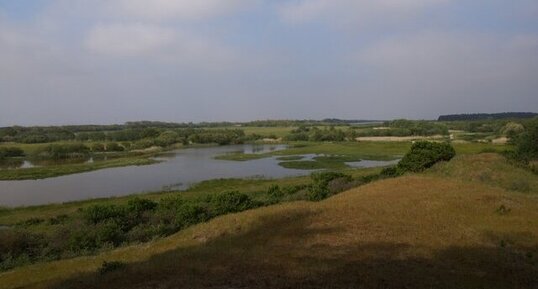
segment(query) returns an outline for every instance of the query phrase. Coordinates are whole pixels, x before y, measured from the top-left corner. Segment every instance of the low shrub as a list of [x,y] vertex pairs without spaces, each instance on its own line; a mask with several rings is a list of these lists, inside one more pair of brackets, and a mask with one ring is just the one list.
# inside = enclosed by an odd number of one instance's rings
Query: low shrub
[[131,213],[133,213],[140,217],[144,212],[150,211],[154,211],[157,207],[159,205],[155,202],[147,199],[135,198],[130,200],[129,200],[127,204],[127,210]]
[[268,188],[267,193],[269,200],[270,203],[277,203],[284,197],[284,193],[278,185],[273,185]]
[[21,157],[25,156],[25,154],[23,150],[17,147],[0,147],[0,159],[11,157]]
[[[351,176],[338,172],[333,172],[330,171],[326,172],[316,172],[310,175],[313,182],[309,189],[309,200],[314,201],[319,201],[324,199],[328,197],[333,194],[340,192],[344,187],[344,186],[352,181]],[[330,185],[332,182],[332,186]]]
[[97,224],[108,220],[115,219],[119,219],[126,216],[126,210],[122,207],[114,205],[93,205],[83,210],[83,219],[89,224]]
[[235,191],[231,191],[216,195],[210,198],[210,203],[211,207],[215,215],[219,215],[244,211],[255,207],[254,203],[248,195]]

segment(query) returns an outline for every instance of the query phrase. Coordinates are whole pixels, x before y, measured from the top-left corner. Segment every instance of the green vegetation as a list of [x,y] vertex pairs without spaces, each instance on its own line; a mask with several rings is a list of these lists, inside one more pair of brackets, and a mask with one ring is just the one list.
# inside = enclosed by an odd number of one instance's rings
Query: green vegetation
[[407,172],[420,172],[432,166],[440,161],[448,161],[454,157],[456,153],[453,147],[447,143],[439,143],[420,141],[422,142],[417,142],[412,145],[410,150],[402,159],[398,164],[396,168],[398,172],[402,173]]
[[[242,211],[292,200],[302,200],[319,201],[353,187],[365,184],[392,175],[384,173],[367,174],[355,178],[351,175],[340,172],[313,172],[310,183],[289,185],[271,185],[266,191],[250,192],[230,191],[182,196],[169,194],[161,197],[158,201],[150,199],[132,198],[122,203],[97,203],[81,207],[75,212],[53,216],[47,219],[38,217],[34,214],[31,218],[19,221],[13,229],[0,231],[0,270],[7,270],[33,262],[97,253],[107,249],[140,242],[147,242],[156,238],[168,236],[188,227],[209,220],[218,216]],[[427,144],[416,143],[404,158],[417,155],[422,158],[431,156],[432,151],[437,154],[442,144]],[[429,160],[428,165],[444,159],[434,154],[435,160]],[[200,190],[200,187],[194,187],[193,191]],[[9,210],[1,215],[10,215]],[[340,160],[347,160],[347,157],[340,157]]]
[[[344,189],[365,182],[361,177],[354,183],[352,176],[341,173],[321,173],[312,175],[312,185],[300,178],[289,182],[284,181],[277,185],[259,187],[269,181],[259,180],[257,191],[244,192],[234,191],[222,191],[226,186],[216,186],[216,184],[223,184],[226,180],[202,183],[190,190],[191,194],[178,195],[171,193],[154,195],[154,199],[126,198],[122,201],[91,201],[87,203],[60,206],[54,210],[54,205],[23,209],[7,210],[0,215],[2,219],[20,220],[9,230],[0,230],[0,269],[5,270],[37,261],[66,258],[81,255],[92,254],[115,247],[140,242],[147,242],[156,238],[167,236],[187,227],[213,218],[217,216],[241,211],[291,200],[312,199],[313,188],[323,188],[324,197],[340,192]],[[26,219],[15,216],[23,211],[23,216],[33,216]],[[237,183],[232,180],[230,189],[237,187]],[[44,209],[52,210],[44,214],[38,212]],[[206,193],[192,193],[207,189]],[[322,196],[317,196],[315,200],[320,200]],[[216,188],[221,190],[212,192]]]
[[[276,180],[254,179],[225,179],[202,182],[183,192],[168,192],[22,208],[0,208],[0,224],[10,226],[0,229],[0,271],[0,288],[131,288],[135,286],[199,287],[353,287],[359,284],[365,288],[410,286],[416,288],[452,288],[458,279],[458,288],[529,288],[538,282],[538,201],[538,177],[530,170],[537,160],[537,119],[436,122],[399,120],[375,125],[350,127],[348,122],[266,121],[248,123],[180,124],[141,122],[110,126],[79,126],[48,128],[0,128],[0,157],[6,162],[19,162],[27,158],[66,161],[63,165],[22,169],[0,170],[0,179],[22,179],[46,177],[116,166],[147,164],[156,152],[186,144],[230,144],[280,138],[289,140],[289,149],[261,154],[227,154],[218,159],[239,160],[276,157],[284,167],[306,169],[332,169],[314,173],[310,176]],[[453,136],[451,144],[431,142],[356,142],[355,137],[363,135],[447,135],[448,129]],[[344,163],[365,159],[390,160],[404,156],[394,168],[350,169]],[[109,158],[95,163],[69,163],[88,156]],[[502,136],[508,137],[511,144],[495,144],[490,141]],[[303,155],[317,155],[311,160],[304,159]]]
[[538,159],[538,118],[535,118],[525,126],[524,130],[520,130],[519,133],[515,138],[516,148],[515,152],[516,152],[517,157],[528,161]]
[[7,158],[16,157],[22,157],[25,155],[23,150],[17,147],[0,147],[0,160]]
[[[353,139],[353,135],[348,134],[343,130],[337,129],[333,126],[328,127],[321,129],[317,127],[310,127],[303,126],[291,131],[290,135],[287,135],[285,139],[288,141],[312,141],[316,142],[325,141],[343,141],[347,139]],[[352,132],[349,129],[348,132]]]
[[339,162],[321,162],[313,160],[305,160],[303,161],[290,161],[280,162],[279,165],[285,168],[294,169],[308,170],[325,169],[340,169],[348,167],[344,164]]
[[[516,175],[522,175],[533,191],[536,175],[510,164],[501,155],[488,153],[476,155],[460,155],[448,162],[441,162],[424,173],[377,181],[318,202],[293,202],[250,210],[241,213],[222,216],[190,227],[168,237],[156,239],[147,244],[134,245],[116,250],[106,250],[95,256],[48,262],[20,267],[0,275],[0,282],[4,288],[131,288],[137,286],[181,287],[185,284],[192,288],[220,287],[261,287],[265,288],[302,287],[326,287],[329,279],[333,287],[352,287],[360,283],[367,288],[385,287],[398,289],[403,284],[412,284],[413,288],[453,288],[456,279],[458,288],[533,288],[537,281],[538,204],[535,195],[505,189],[497,180],[509,180]],[[279,199],[286,194],[287,187],[264,179],[267,197]],[[314,176],[319,184],[330,183],[344,176],[337,173]],[[258,180],[229,180],[225,186],[253,187]],[[223,204],[244,204],[243,198],[235,194]],[[218,187],[218,181],[200,186],[199,191]],[[158,211],[149,201],[135,207]],[[310,198],[310,193],[327,191],[307,189],[305,197]],[[480,177],[484,172],[489,172],[492,178]],[[28,226],[37,229],[44,223]],[[247,193],[252,201],[258,199]],[[127,203],[115,205],[128,207]],[[30,238],[25,244],[33,244]]]
[[408,136],[425,136],[444,135],[448,135],[449,133],[447,126],[443,124],[429,121],[415,121],[401,119],[383,123],[383,127],[377,128],[362,129],[356,133],[356,136],[364,137],[365,136],[395,136],[399,137]]
[[278,157],[277,160],[284,161],[293,161],[300,160],[304,158],[304,156],[285,156],[281,157]]
[[[502,135],[513,141],[522,133],[522,127],[528,126],[529,120],[523,119],[515,121],[505,120],[492,120],[444,122],[399,120],[361,125],[354,125],[355,121],[346,121],[334,119],[329,119],[321,121],[258,121],[246,123],[213,123],[185,124],[154,122],[132,122],[120,125],[95,126],[91,125],[52,127],[14,127],[0,128],[0,179],[34,179],[92,170],[108,167],[145,163],[139,160],[140,154],[149,157],[161,151],[186,145],[207,144],[235,144],[267,140],[273,142],[283,139],[293,146],[286,151],[263,154],[251,154],[235,153],[219,156],[218,159],[244,161],[273,156],[287,157],[292,155],[315,154],[323,155],[312,160],[290,159],[279,159],[284,167],[300,169],[316,169],[320,168],[339,169],[345,168],[343,157],[356,161],[362,159],[393,159],[404,154],[410,146],[410,142],[394,143],[364,142],[356,143],[355,138],[359,136],[416,136],[447,135],[449,129],[458,131],[451,132],[454,142],[468,142],[453,144],[458,153],[474,153],[482,151],[503,151],[510,146],[479,144],[475,142],[491,142]],[[17,169],[26,159],[33,163],[37,163],[42,167]],[[90,159],[96,160],[94,164],[84,162]],[[113,158],[123,160],[100,161]],[[60,162],[52,160],[65,160]]]
[[109,168],[127,166],[136,166],[153,164],[157,162],[157,161],[150,159],[146,156],[137,156],[135,157],[119,158],[94,162],[92,163],[70,164],[65,164],[52,166],[17,169],[0,170],[0,180],[16,180],[39,179],[47,178],[78,173],[102,169]]

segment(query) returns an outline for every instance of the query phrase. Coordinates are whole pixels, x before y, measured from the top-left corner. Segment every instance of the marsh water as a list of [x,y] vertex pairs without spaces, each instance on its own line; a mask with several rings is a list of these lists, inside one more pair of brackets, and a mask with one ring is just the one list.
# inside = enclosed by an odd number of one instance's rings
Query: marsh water
[[[96,198],[119,196],[148,192],[185,189],[194,184],[206,180],[224,178],[278,178],[311,174],[311,171],[284,168],[278,165],[277,157],[271,157],[246,161],[239,161],[217,160],[215,156],[233,152],[254,153],[263,153],[285,149],[286,145],[248,145],[190,148],[166,153],[156,158],[160,162],[153,165],[112,168],[89,172],[38,180],[6,181],[0,181],[0,206],[26,206],[59,203]],[[383,166],[386,162],[375,162],[375,164],[363,163],[367,166]]]

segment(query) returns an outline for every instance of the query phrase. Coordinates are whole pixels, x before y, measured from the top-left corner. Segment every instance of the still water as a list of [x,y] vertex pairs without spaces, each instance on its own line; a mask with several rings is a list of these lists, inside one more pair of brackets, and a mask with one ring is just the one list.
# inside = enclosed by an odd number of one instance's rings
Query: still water
[[[232,152],[261,153],[285,149],[286,145],[235,145],[231,146],[196,148],[185,149],[167,153],[157,158],[161,162],[153,165],[141,166],[120,167],[39,180],[7,181],[0,181],[0,206],[23,206],[47,204],[106,197],[118,196],[155,191],[185,189],[194,184],[205,180],[221,178],[242,178],[251,177],[278,178],[311,174],[310,171],[284,168],[278,165],[279,161],[274,157],[238,162],[240,161],[215,160],[215,156]],[[380,166],[385,164],[376,162],[375,166]]]

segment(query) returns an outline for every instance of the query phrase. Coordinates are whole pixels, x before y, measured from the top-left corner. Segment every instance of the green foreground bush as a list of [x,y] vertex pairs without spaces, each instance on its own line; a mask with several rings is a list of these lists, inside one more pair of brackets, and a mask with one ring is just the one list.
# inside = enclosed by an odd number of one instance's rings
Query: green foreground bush
[[420,172],[432,166],[439,161],[448,161],[454,157],[456,153],[453,147],[448,143],[440,143],[424,141],[420,141],[413,144],[409,152],[401,160],[396,167],[396,171],[389,172],[385,171],[388,174],[393,173],[416,172]]

